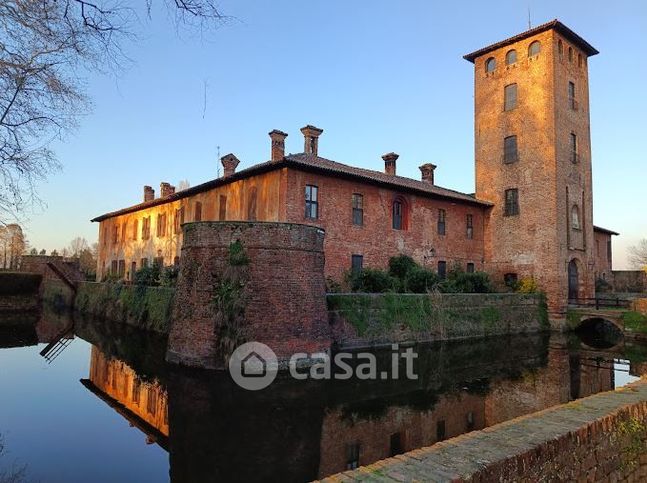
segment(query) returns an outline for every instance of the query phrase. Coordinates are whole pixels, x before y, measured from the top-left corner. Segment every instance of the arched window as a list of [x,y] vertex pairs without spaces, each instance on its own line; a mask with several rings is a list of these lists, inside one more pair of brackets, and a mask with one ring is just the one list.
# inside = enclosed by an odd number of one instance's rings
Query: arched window
[[571,225],[573,229],[577,230],[581,229],[580,216],[579,209],[577,205],[573,205],[571,212]]
[[530,44],[529,49],[529,54],[528,52],[529,57],[535,56],[539,54],[541,50],[541,44],[539,41],[535,41]]
[[396,230],[408,230],[408,205],[406,201],[402,196],[399,196],[394,199],[392,207],[392,228]]
[[563,43],[561,39],[558,42],[558,52],[560,60],[563,58]]
[[583,58],[582,54],[578,54],[578,67],[582,67],[583,65]]
[[506,64],[509,65],[515,64],[517,61],[517,54],[516,50],[510,50],[506,55]]
[[569,47],[568,54],[568,58],[569,62],[573,62],[574,56],[573,48],[571,47]]
[[492,57],[488,59],[485,64],[486,73],[490,73],[494,71],[496,68],[496,60]]

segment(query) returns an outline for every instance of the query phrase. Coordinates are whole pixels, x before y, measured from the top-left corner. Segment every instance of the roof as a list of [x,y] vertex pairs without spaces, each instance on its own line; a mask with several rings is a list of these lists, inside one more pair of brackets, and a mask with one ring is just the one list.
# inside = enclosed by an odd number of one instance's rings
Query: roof
[[599,55],[599,51],[577,34],[557,19],[551,21],[504,40],[488,46],[471,53],[464,56],[465,59],[473,63],[475,59],[491,51],[507,46],[551,29],[554,29],[581,49],[589,56]]
[[485,207],[493,206],[488,202],[479,200],[473,195],[463,193],[445,188],[422,181],[351,166],[310,154],[302,153],[289,155],[280,161],[267,161],[239,171],[228,177],[214,179],[168,196],[141,203],[93,218],[91,222],[99,222],[106,219],[178,200],[250,177],[286,167],[311,172],[325,174],[358,181],[406,192],[414,193],[418,195],[468,203]]
[[611,235],[618,235],[620,234],[614,231],[597,226],[594,225],[594,231],[595,231],[608,234]]

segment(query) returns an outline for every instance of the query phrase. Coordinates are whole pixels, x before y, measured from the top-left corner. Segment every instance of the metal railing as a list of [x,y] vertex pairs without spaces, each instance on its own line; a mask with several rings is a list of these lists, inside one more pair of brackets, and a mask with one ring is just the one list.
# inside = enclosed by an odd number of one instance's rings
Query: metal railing
[[603,298],[597,297],[595,298],[585,298],[569,299],[569,304],[579,307],[586,308],[595,308],[596,311],[604,308],[630,308],[630,301],[628,300],[617,297],[613,298]]

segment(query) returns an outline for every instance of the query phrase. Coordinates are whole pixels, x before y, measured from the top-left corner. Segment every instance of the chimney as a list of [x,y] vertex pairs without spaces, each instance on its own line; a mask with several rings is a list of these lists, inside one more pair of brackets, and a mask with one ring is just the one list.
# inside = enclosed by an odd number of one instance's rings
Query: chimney
[[419,168],[421,172],[421,177],[422,181],[426,182],[434,186],[434,171],[437,166],[431,163],[427,163],[420,166]]
[[319,136],[323,133],[323,130],[318,128],[311,125],[308,125],[300,129],[304,137],[304,152],[307,154],[318,155],[318,140]]
[[165,182],[161,182],[163,183],[160,183],[160,197],[164,198],[168,196],[169,196],[175,192],[175,187],[170,185],[170,183]]
[[393,152],[389,152],[391,153],[384,154],[382,157],[385,163],[385,173],[391,175],[396,176],[396,162],[399,157],[399,155]]
[[144,202],[151,201],[155,198],[155,190],[150,186],[144,186]]
[[284,158],[285,152],[285,139],[288,135],[288,134],[279,130],[273,129],[269,134],[271,141],[271,162],[280,161]]
[[240,161],[238,159],[234,154],[230,153],[220,158],[224,169],[223,174],[223,178],[231,176],[235,173],[236,168]]

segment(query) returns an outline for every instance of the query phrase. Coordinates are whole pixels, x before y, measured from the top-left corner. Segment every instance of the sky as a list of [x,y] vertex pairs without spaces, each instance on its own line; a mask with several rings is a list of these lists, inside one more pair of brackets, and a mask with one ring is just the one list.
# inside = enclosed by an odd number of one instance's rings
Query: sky
[[87,73],[84,80],[93,103],[93,112],[81,118],[79,129],[53,146],[64,168],[38,187],[46,206],[31,213],[24,229],[32,247],[59,250],[77,236],[96,242],[99,224],[89,222],[95,216],[141,202],[143,186],[186,180],[193,186],[218,176],[219,156],[232,152],[241,160],[240,169],[269,159],[271,129],[287,131],[286,152],[304,151],[300,128],[308,123],[324,129],[318,149],[322,156],[345,163],[382,171],[382,153],[399,152],[398,174],[419,179],[418,166],[429,161],[437,165],[436,182],[441,186],[469,193],[474,191],[473,66],[461,56],[528,29],[529,13],[533,27],[557,17],[602,52],[589,61],[594,183],[594,223],[621,233],[614,241],[614,268],[628,268],[625,250],[647,236],[646,167],[647,103],[644,86],[647,75],[647,2],[640,0],[601,1],[525,0],[441,2],[428,0],[383,1],[379,0],[274,1],[222,0],[221,11],[233,18],[216,30],[202,35],[178,32],[169,16],[157,8],[150,19],[137,26],[138,39],[125,45],[132,64],[119,75]]

